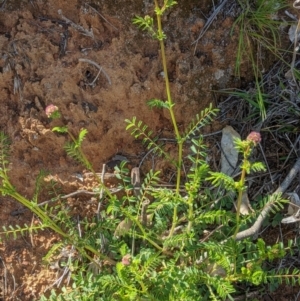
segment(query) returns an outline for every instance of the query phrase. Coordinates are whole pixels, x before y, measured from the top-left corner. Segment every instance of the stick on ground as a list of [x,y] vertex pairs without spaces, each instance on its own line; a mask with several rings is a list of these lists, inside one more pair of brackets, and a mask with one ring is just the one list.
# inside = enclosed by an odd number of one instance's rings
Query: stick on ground
[[107,79],[109,84],[111,85],[111,81],[108,75],[103,69],[100,65],[93,61],[88,59],[80,58],[79,61],[81,62],[85,62],[93,65],[97,68],[98,68],[100,72],[101,70]]
[[257,234],[261,227],[266,217],[269,213],[272,207],[274,201],[279,193],[284,193],[287,189],[300,170],[300,159],[299,157],[294,165],[284,180],[274,193],[271,195],[270,200],[265,206],[264,208],[253,225],[253,226],[246,230],[239,232],[236,236],[236,240],[239,241]]

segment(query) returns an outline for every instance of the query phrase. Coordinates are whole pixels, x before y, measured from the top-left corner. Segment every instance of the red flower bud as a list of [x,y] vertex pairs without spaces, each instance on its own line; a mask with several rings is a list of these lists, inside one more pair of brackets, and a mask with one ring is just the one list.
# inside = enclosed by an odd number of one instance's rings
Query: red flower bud
[[58,107],[52,104],[51,104],[47,106],[45,110],[45,112],[48,118],[50,118],[54,113],[58,112],[59,108],[58,110]]
[[129,254],[125,254],[127,255],[123,256],[122,260],[122,264],[126,266],[130,265],[131,259],[131,255]]
[[261,136],[259,132],[252,131],[247,137],[246,140],[249,141],[253,142],[254,145],[256,145],[261,142]]

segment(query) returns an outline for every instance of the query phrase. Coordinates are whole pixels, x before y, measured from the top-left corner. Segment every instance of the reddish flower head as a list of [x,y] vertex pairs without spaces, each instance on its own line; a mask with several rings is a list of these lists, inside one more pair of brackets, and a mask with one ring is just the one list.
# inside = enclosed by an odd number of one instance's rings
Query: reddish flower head
[[52,104],[51,104],[46,107],[45,112],[48,118],[56,118],[60,117],[59,108],[56,106]]
[[126,266],[130,265],[131,259],[131,255],[129,254],[125,254],[127,255],[123,256],[122,260],[122,264]]
[[259,132],[252,131],[247,137],[246,140],[249,141],[253,142],[254,145],[256,145],[261,142],[261,136]]

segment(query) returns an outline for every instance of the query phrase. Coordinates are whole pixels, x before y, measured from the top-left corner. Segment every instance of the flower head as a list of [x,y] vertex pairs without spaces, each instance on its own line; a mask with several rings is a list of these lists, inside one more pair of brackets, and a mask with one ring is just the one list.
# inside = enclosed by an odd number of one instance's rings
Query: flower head
[[51,104],[46,107],[45,112],[48,118],[59,118],[60,116],[59,108],[55,105]]
[[246,139],[247,141],[251,141],[254,145],[256,145],[261,142],[261,136],[259,132],[252,131],[247,137]]
[[122,264],[126,266],[130,265],[131,261],[131,255],[129,254],[125,254],[127,255],[123,256],[122,260]]

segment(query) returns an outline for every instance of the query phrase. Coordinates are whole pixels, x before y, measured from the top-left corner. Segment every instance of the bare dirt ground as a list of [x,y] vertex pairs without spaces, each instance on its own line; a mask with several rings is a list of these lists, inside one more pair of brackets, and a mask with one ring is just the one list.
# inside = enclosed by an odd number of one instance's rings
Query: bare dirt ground
[[[137,116],[163,137],[173,137],[168,116],[162,111],[150,110],[145,101],[154,98],[164,99],[164,83],[158,43],[132,25],[131,20],[135,15],[152,14],[152,1],[117,0],[113,1],[102,0],[89,2],[56,0],[17,1],[3,0],[0,12],[0,129],[8,134],[11,140],[11,179],[18,191],[29,198],[33,195],[34,183],[41,169],[45,169],[62,182],[64,192],[71,192],[83,186],[76,176],[85,172],[82,167],[67,156],[63,148],[67,138],[50,130],[55,125],[69,125],[75,135],[83,127],[89,131],[83,147],[86,155],[93,164],[95,170],[100,172],[103,163],[109,162],[117,154],[126,156],[134,166],[141,160],[145,153],[143,146],[135,142],[125,130],[125,119]],[[216,101],[212,90],[237,87],[252,78],[248,64],[242,64],[240,80],[235,78],[234,71],[238,36],[231,33],[233,21],[230,11],[230,3],[218,17],[197,46],[192,45],[205,23],[205,16],[212,8],[211,1],[182,1],[164,17],[165,31],[168,37],[166,45],[172,92],[178,122],[182,130],[195,114]],[[38,300],[41,293],[50,288],[58,273],[42,263],[42,259],[58,237],[46,230],[37,234],[27,235],[16,240],[8,239],[0,246],[0,269],[8,282],[0,285],[0,293],[7,292],[0,300]],[[0,197],[0,227],[19,224],[39,223],[28,210],[18,214],[20,206],[12,199]],[[63,116],[63,121],[50,121],[43,110],[49,103],[58,106]],[[207,133],[222,129],[219,122],[206,129]],[[101,66],[102,72],[98,75],[99,70],[91,61]],[[265,64],[267,69],[273,62],[266,59]],[[164,166],[158,161],[158,167],[163,170]],[[78,26],[70,26],[69,19]]]

